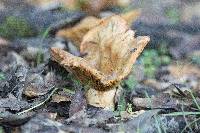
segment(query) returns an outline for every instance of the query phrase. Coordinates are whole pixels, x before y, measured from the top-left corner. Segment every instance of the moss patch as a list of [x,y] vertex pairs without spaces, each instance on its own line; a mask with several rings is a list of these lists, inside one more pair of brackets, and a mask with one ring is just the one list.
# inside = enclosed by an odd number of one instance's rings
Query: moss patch
[[140,59],[141,60],[143,65],[144,65],[144,72],[146,77],[151,78],[155,78],[155,72],[157,71],[158,67],[162,65],[166,65],[170,63],[171,61],[171,60],[170,56],[166,55],[163,52],[162,54],[157,51],[153,49],[148,49],[150,50],[145,50],[142,55]]
[[4,80],[5,78],[4,74],[1,72],[0,73],[0,80]]
[[176,24],[180,22],[180,12],[177,8],[171,7],[170,7],[165,10],[165,15],[168,19],[169,17],[169,19],[172,24]]
[[33,30],[26,20],[22,18],[18,18],[13,16],[8,16],[10,17],[7,17],[5,21],[0,25],[0,36],[10,39],[14,39],[18,37],[29,37],[34,35],[34,31]]

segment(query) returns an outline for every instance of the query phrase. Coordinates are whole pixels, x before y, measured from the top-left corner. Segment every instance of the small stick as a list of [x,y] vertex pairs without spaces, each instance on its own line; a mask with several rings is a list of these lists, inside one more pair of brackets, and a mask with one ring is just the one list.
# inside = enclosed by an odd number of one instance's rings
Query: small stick
[[56,90],[58,90],[58,88],[53,89],[52,91],[46,99],[42,102],[26,110],[22,111],[18,113],[17,114],[17,115],[21,115],[30,111],[42,105],[47,101],[49,100],[52,95],[53,95]]

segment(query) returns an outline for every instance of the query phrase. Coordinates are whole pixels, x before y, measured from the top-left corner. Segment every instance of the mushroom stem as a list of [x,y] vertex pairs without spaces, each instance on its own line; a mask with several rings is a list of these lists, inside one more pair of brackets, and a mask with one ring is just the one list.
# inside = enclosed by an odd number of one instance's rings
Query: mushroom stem
[[99,91],[92,88],[88,89],[86,93],[86,97],[88,104],[92,105],[96,107],[100,107],[110,109],[114,109],[115,101],[116,93],[117,95],[118,91],[117,87],[112,89],[111,89],[107,91]]

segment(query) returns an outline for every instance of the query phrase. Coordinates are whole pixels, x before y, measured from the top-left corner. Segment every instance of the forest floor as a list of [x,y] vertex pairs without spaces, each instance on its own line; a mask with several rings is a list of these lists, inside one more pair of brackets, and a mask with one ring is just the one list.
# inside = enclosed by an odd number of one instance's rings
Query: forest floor
[[[161,133],[200,132],[200,31],[200,17],[199,12],[200,6],[200,2],[196,1],[189,2],[183,0],[161,1],[153,0],[148,3],[142,2],[138,0],[132,1],[128,7],[117,7],[121,5],[110,5],[104,8],[105,4],[97,10],[87,7],[89,12],[85,13],[84,8],[80,10],[71,10],[58,4],[47,1],[43,3],[36,0],[28,1],[24,0],[0,0],[0,113],[0,133],[64,133],[73,132],[77,133],[104,132],[116,132]],[[50,53],[50,47],[57,47],[76,55],[80,54],[71,41],[57,36],[58,32],[67,28],[73,27],[86,17],[91,15],[101,17],[133,10],[138,10],[140,7],[141,13],[137,20],[132,23],[131,28],[136,32],[136,36],[146,35],[150,36],[150,42],[135,63],[131,72],[128,77],[121,82],[122,92],[116,102],[115,110],[109,110],[96,107],[87,104],[84,91],[84,86],[77,83],[76,79],[72,78],[71,74],[57,63],[51,60]]]

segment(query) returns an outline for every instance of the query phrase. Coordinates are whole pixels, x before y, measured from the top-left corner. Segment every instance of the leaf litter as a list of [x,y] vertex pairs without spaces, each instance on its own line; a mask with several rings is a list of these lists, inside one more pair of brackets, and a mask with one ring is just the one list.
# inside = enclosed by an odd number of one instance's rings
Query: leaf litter
[[[0,75],[4,78],[0,78],[0,122],[5,132],[20,132],[24,133],[31,132],[101,132],[195,132],[199,130],[199,95],[200,84],[199,66],[197,58],[199,47],[195,45],[199,43],[197,30],[190,30],[191,25],[198,26],[193,24],[184,18],[184,24],[182,20],[172,21],[174,10],[170,11],[161,5],[161,9],[155,8],[159,18],[156,19],[157,15],[152,15],[153,10],[148,10],[152,6],[143,7],[143,9],[134,9],[125,13],[119,13],[120,8],[115,8],[116,5],[125,6],[119,1],[105,5],[106,1],[98,5],[99,7],[95,9],[90,6],[97,3],[84,3],[79,7],[80,11],[73,10],[68,13],[68,9],[66,9],[57,4],[48,8],[39,5],[40,1],[32,0],[33,3],[23,2],[23,6],[18,7],[20,1],[4,1],[0,2],[1,5],[8,6],[4,10],[0,10],[1,18],[0,22],[5,22],[10,15],[16,15],[16,10],[20,10],[17,15],[23,16],[37,35],[30,38],[19,37],[14,40],[8,37],[0,39]],[[102,108],[111,105],[105,102],[112,103],[112,111],[108,108],[102,109],[96,101],[96,97],[89,97],[97,95],[102,96],[108,93],[104,99]],[[144,47],[149,40],[149,37],[139,37],[137,36],[147,35],[151,37],[150,44],[145,50],[145,57],[143,54],[138,58],[142,49],[140,46]],[[168,46],[159,51],[153,46],[157,44]],[[108,9],[111,15],[101,18],[100,13],[107,13]],[[153,47],[158,51],[157,55],[147,50]],[[163,60],[169,58],[172,60],[170,64],[166,63],[162,63]],[[152,59],[160,62],[156,66],[152,63]],[[133,55],[134,59],[126,58],[124,55]],[[47,5],[53,4],[47,0],[42,4]],[[159,3],[169,7],[170,3]],[[143,3],[136,3],[128,6],[135,6]],[[146,75],[146,72],[153,74],[153,77]],[[166,13],[166,18],[161,15],[161,13]],[[50,55],[53,55],[54,62],[51,60]],[[16,8],[11,10],[13,4]],[[172,2],[173,7],[177,4]],[[85,10],[88,14],[81,12]],[[11,26],[8,31],[13,30]],[[110,4],[115,7],[110,8]],[[56,47],[52,51],[51,47]],[[195,55],[191,53],[195,50]],[[141,60],[146,62],[144,65]],[[85,73],[81,70],[87,70]],[[173,31],[170,27],[174,27]],[[122,79],[128,82],[121,81]]]

